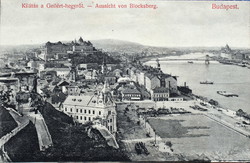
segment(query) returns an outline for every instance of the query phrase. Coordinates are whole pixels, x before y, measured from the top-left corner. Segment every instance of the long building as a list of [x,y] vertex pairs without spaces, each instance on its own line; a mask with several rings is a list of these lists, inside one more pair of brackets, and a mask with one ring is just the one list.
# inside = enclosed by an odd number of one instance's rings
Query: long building
[[131,79],[141,85],[145,86],[145,87],[149,92],[156,88],[157,87],[164,87],[169,89],[171,93],[177,93],[177,78],[174,76],[167,74],[163,73],[159,68],[155,68],[148,66],[138,67],[137,69],[135,66],[128,69],[129,73]]

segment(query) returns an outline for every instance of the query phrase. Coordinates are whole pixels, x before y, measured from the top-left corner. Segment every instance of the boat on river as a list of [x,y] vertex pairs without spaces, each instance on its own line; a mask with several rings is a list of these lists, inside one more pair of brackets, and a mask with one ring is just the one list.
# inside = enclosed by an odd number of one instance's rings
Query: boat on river
[[245,67],[247,67],[246,64],[242,63],[239,63],[238,66]]
[[238,95],[230,92],[224,91],[217,91],[217,93],[226,97],[238,97]]
[[231,61],[225,60],[219,60],[219,63],[232,65],[233,63]]
[[201,81],[200,84],[215,84],[211,81]]
[[191,61],[188,61],[188,63],[193,64],[195,62]]

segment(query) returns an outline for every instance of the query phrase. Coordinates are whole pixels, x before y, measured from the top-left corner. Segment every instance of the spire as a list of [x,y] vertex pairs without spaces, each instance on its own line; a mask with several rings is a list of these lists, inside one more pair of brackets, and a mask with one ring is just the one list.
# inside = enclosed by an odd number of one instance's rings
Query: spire
[[103,74],[106,73],[106,69],[107,69],[106,65],[106,61],[104,56],[103,59],[102,70],[101,70]]
[[106,88],[107,84],[106,80],[104,81],[104,85],[103,92],[105,93],[106,92]]
[[157,67],[160,71],[160,65],[158,57],[156,60],[157,64]]
[[79,39],[80,44],[81,43],[83,43],[84,42],[81,36]]
[[106,57],[103,57],[103,65],[106,66]]
[[106,103],[106,98],[105,100],[106,96],[106,81],[104,82],[103,95],[103,101],[105,105]]

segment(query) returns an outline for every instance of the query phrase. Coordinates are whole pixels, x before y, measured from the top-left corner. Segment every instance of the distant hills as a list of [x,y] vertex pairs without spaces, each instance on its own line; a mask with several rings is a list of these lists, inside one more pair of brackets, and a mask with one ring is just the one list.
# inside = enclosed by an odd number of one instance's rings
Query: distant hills
[[148,53],[148,52],[152,53],[160,54],[169,52],[169,48],[165,47],[156,47],[145,45],[140,44],[135,42],[126,41],[122,40],[110,39],[103,39],[99,40],[90,40],[97,49],[102,49],[103,51],[110,52],[116,52],[132,54],[135,53]]
[[122,40],[110,39],[103,39],[99,40],[91,40],[91,41],[96,48],[101,49],[105,51],[114,52],[119,52],[134,53],[143,52],[148,53],[146,52],[162,54],[163,53],[168,53],[171,51],[205,51],[216,50],[220,50],[221,47],[220,46],[216,47],[162,47],[154,46],[144,45],[134,42],[126,41]]
[[[108,52],[133,53],[139,53],[143,52],[148,53],[155,53],[157,54],[168,53],[171,51],[211,51],[216,50],[214,51],[220,50],[223,45],[219,45],[216,47],[161,47],[145,45],[138,43],[129,41],[113,39],[100,39],[98,40],[90,40],[94,46],[98,49],[102,49],[104,51]],[[15,45],[0,45],[0,52],[13,51],[25,51],[29,49],[39,48],[44,45],[47,41],[41,44],[35,44]],[[69,43],[73,40],[69,41],[57,40],[65,43]],[[236,49],[247,49],[245,48],[233,48]]]
[[129,50],[133,51],[133,49],[137,51],[141,51],[147,47],[143,45],[138,43],[126,41],[121,40],[109,39],[102,39],[100,40],[91,40],[92,44],[98,49],[103,49],[105,51],[122,51]]

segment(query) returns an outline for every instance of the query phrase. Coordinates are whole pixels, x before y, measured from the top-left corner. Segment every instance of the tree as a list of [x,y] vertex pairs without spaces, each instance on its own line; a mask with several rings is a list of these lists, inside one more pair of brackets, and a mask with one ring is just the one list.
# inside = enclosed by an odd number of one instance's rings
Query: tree
[[237,112],[236,110],[236,115],[242,117],[240,116],[244,116],[246,113],[241,109],[240,108]]

